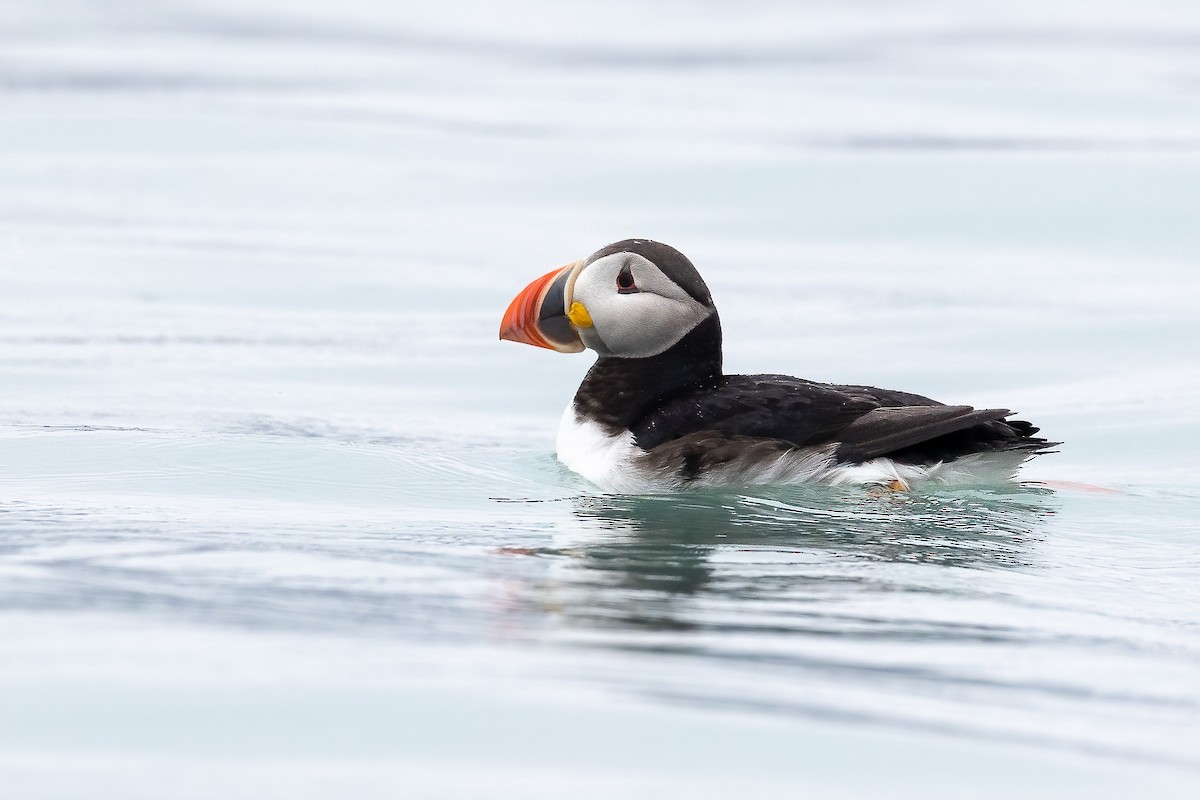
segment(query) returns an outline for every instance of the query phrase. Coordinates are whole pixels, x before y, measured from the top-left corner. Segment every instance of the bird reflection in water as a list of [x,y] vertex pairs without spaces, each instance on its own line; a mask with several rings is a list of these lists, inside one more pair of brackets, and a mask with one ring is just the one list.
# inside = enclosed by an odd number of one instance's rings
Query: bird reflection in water
[[937,578],[938,568],[1003,569],[1032,564],[1041,525],[1054,511],[1053,492],[1030,486],[1015,486],[1003,491],[958,491],[951,495],[867,494],[859,487],[842,491],[816,487],[650,496],[586,495],[573,499],[573,528],[542,554],[561,557],[552,574],[557,609],[577,623],[665,630],[708,626],[712,618],[695,608],[695,601],[745,601],[757,607],[762,601],[792,604],[857,589],[864,591],[954,591],[959,582]]

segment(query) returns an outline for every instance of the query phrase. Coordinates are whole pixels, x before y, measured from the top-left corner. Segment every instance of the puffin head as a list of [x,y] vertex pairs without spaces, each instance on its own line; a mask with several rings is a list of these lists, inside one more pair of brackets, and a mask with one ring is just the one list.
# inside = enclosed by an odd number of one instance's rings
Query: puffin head
[[533,281],[512,301],[502,320],[499,338],[566,352],[579,352],[588,347],[603,357],[642,358],[664,353],[704,321],[717,315],[709,290],[693,265],[684,255],[668,245],[645,239],[630,239],[608,245],[586,259],[563,266]]

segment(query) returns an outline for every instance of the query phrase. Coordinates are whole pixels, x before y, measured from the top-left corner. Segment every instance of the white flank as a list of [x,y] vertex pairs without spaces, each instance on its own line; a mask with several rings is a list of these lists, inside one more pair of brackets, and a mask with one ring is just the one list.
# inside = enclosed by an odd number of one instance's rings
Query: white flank
[[684,488],[747,485],[788,485],[801,483],[883,485],[897,483],[904,488],[919,484],[974,486],[1002,484],[1013,480],[1020,465],[1032,456],[1027,452],[1011,451],[968,455],[953,462],[928,465],[900,464],[884,457],[858,464],[837,464],[832,457],[833,445],[792,451],[772,460],[748,460],[724,465],[689,482],[683,481],[678,475],[654,470],[645,463],[645,452],[635,444],[632,433],[627,430],[616,436],[608,434],[595,422],[579,419],[571,404],[561,418],[556,444],[558,460],[603,491],[617,493],[650,493],[679,490]]

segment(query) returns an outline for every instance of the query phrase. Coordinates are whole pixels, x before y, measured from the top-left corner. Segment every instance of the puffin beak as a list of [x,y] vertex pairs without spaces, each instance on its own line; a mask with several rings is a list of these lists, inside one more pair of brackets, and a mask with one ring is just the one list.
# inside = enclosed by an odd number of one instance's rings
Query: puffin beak
[[503,317],[499,333],[500,339],[524,343],[568,353],[581,352],[585,347],[568,316],[567,300],[575,278],[584,263],[579,261],[555,270],[533,281],[513,299]]

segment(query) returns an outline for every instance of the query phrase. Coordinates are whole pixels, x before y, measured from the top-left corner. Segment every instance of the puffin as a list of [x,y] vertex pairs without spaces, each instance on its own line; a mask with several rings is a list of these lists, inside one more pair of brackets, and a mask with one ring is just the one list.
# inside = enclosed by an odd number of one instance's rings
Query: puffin
[[1012,481],[1022,463],[1058,444],[1036,436],[1040,428],[1011,417],[1012,411],[945,404],[917,394],[863,385],[828,384],[780,374],[724,374],[721,323],[709,289],[692,262],[674,247],[648,239],[628,239],[604,246],[587,258],[562,266],[533,281],[514,298],[502,318],[499,338],[570,354],[592,349],[598,356],[561,417],[556,443],[558,461],[603,491],[617,493],[659,493],[693,488],[812,483],[832,485],[857,484],[902,491],[920,483],[987,485]]

